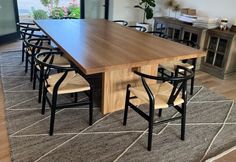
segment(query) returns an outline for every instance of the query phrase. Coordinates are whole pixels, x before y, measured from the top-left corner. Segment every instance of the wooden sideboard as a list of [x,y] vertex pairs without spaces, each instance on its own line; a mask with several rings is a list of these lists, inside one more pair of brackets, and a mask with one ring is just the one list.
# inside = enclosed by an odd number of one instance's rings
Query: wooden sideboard
[[236,33],[228,31],[221,31],[216,29],[212,29],[207,31],[206,36],[204,47],[204,49],[207,53],[206,57],[202,58],[201,66],[201,70],[211,74],[222,79],[224,79],[228,76],[236,72]]
[[[198,44],[202,50],[203,50],[205,42],[206,30],[208,29],[198,27],[194,27],[190,24],[188,24],[178,20],[178,19],[167,17],[154,17],[154,31],[159,31],[165,33],[168,37],[174,41],[177,40],[190,40]],[[197,69],[201,68],[200,67],[200,65],[201,59],[198,59],[197,64]]]

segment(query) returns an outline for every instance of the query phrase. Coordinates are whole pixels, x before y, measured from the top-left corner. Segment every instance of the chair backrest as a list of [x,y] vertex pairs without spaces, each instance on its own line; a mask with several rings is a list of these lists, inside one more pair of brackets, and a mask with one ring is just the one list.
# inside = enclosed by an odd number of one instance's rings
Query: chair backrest
[[156,76],[147,75],[137,71],[134,71],[134,73],[140,76],[142,81],[142,83],[149,97],[150,102],[154,103],[154,96],[151,90],[145,80],[146,79],[150,79],[158,81],[165,81],[169,82],[169,81],[173,82],[173,87],[170,94],[167,104],[170,106],[173,106],[176,99],[180,93],[181,91],[182,93],[182,97],[185,101],[186,99],[186,94],[187,84],[187,80],[191,79],[194,75],[192,70],[186,68],[181,66],[177,66],[176,71],[176,73],[177,75],[180,70],[181,72],[181,76],[166,76],[162,77]]
[[114,20],[113,22],[120,24],[124,26],[127,26],[128,24],[128,22],[124,20]]
[[63,17],[60,19],[78,19],[78,18],[67,16]]
[[32,56],[35,56],[36,54],[41,52],[42,50],[45,51],[45,50],[48,51],[58,50],[58,49],[51,46],[51,40],[46,38],[32,38],[25,40],[25,42],[26,46],[25,46],[27,50],[25,51],[29,52],[30,49]]
[[182,40],[178,40],[176,41],[182,44],[184,44],[191,47],[198,49],[200,49],[200,46],[195,42],[190,40],[186,40],[184,39]]
[[[36,64],[39,65],[39,66],[42,71],[44,75],[43,79],[44,79],[47,85],[45,86],[50,86],[47,80],[51,74],[55,74],[55,71],[63,73],[59,79],[58,77],[58,80],[55,85],[56,88],[55,89],[57,90],[61,84],[62,86],[67,83],[61,83],[68,77],[73,77],[75,74],[77,70],[77,68],[73,68],[72,65],[72,63],[70,67],[68,66],[61,66],[57,64],[54,63],[54,58],[58,56],[60,56],[64,53],[57,51],[58,52],[52,51],[54,52],[44,52],[36,54],[35,59]],[[74,73],[68,73],[71,71],[74,71]],[[70,75],[72,74],[72,76]]]
[[38,34],[41,30],[40,29],[36,27],[34,23],[28,23],[20,22],[22,23],[17,23],[17,27],[18,26],[20,30],[21,40],[30,39],[28,38],[37,37],[41,37],[44,35]]
[[148,30],[146,28],[142,26],[132,25],[127,27],[133,28],[142,32],[146,32]]
[[162,38],[168,39],[168,37],[164,32],[160,31],[147,31],[147,33],[152,34],[156,36],[158,36]]

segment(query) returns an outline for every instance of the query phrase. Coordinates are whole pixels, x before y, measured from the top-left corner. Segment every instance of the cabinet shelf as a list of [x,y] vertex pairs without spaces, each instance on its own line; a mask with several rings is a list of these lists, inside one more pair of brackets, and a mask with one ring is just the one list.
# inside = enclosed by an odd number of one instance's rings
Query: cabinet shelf
[[[185,23],[176,19],[171,18],[167,17],[154,17],[154,31],[160,31],[168,36],[168,38],[174,41],[179,40],[185,40],[192,41],[200,46],[200,49],[203,49],[204,45],[205,36],[206,30],[205,28],[195,27],[191,26],[193,25],[187,24]],[[196,69],[200,69],[200,65],[201,59],[198,59],[197,62]]]
[[212,29],[207,31],[204,49],[206,49],[207,56],[206,57],[202,59],[201,66],[201,70],[202,70],[218,77],[223,79],[227,77],[229,75],[235,72],[236,72],[236,44],[234,40],[235,40],[235,34],[229,31],[221,31],[214,29]]

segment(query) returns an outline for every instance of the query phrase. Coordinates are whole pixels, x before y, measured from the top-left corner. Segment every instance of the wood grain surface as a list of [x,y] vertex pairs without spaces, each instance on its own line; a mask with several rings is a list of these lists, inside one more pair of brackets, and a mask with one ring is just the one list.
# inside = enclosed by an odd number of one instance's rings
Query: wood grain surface
[[86,74],[91,74],[134,67],[139,67],[144,65],[153,64],[153,65],[173,60],[178,60],[203,56],[205,55],[202,51],[191,48],[181,44],[151,35],[147,33],[140,32],[130,28],[122,26],[116,23],[105,20],[38,20],[34,22],[53,40],[66,55],[70,59]]

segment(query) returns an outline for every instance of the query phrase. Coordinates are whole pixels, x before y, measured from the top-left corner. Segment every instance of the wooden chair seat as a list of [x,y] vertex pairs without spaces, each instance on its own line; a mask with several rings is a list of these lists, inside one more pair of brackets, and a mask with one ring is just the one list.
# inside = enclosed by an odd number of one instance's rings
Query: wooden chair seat
[[[80,75],[72,71],[68,72],[68,73],[66,77],[61,84],[58,90],[58,94],[62,94],[73,93],[86,91],[90,90],[90,86],[88,82]],[[54,86],[57,82],[62,76],[65,73],[63,72],[64,73],[59,73],[48,76],[50,77],[47,80],[49,87],[47,87],[48,92],[52,94],[53,94],[53,90]]]
[[[167,103],[172,91],[173,87],[173,85],[167,82],[163,82],[165,83],[155,84],[149,85],[149,87],[153,94],[155,98],[155,109],[160,109],[167,108],[169,107]],[[149,103],[149,99],[148,95],[143,86],[138,86],[140,87],[130,87],[129,89],[132,95],[136,96],[140,101],[134,100],[136,104],[138,103],[140,104],[145,103]],[[174,102],[174,106],[182,104],[185,101],[181,98],[181,94],[179,94],[177,98],[176,98]]]
[[[194,67],[194,66],[188,63],[184,63],[180,61],[174,61],[172,62],[158,65],[162,68],[163,68],[168,71],[172,73],[175,73],[176,68],[178,65],[184,67],[188,69],[193,69]],[[180,72],[184,71],[182,69],[181,68]]]

